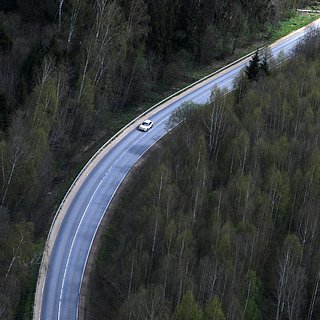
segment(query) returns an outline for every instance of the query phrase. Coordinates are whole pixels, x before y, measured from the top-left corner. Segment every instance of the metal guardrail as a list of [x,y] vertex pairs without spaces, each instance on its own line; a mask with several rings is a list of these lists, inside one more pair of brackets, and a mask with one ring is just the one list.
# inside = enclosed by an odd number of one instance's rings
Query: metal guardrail
[[[109,139],[90,159],[78,174],[69,188],[61,202],[56,212],[51,225],[47,238],[43,256],[40,268],[39,275],[44,271],[46,272],[46,263],[45,259],[50,256],[51,250],[47,251],[50,238],[56,222],[61,211],[65,203],[74,187],[82,175],[91,164],[104,149],[108,146],[126,130],[135,123],[149,113],[166,102],[180,95],[198,84],[205,81],[223,71],[239,63],[252,56],[256,52],[254,51],[250,53],[225,66],[206,76],[184,88],[169,96],[151,107],[135,118]],[[39,294],[38,290],[40,290],[39,286],[40,278],[39,276],[38,278],[36,290],[36,295]],[[33,319],[37,319],[37,315],[33,314]],[[39,311],[41,313],[41,305]],[[41,289],[41,295],[42,293],[42,287]]]
[[[102,151],[127,129],[134,124],[139,120],[152,111],[161,105],[200,83],[235,65],[240,62],[241,62],[255,54],[255,51],[250,53],[233,62],[210,74],[206,76],[186,87],[169,96],[151,107],[135,118],[109,139],[90,159],[79,173],[68,190],[56,212],[54,219],[52,224],[53,225],[55,221],[57,216],[61,210],[62,207],[71,191],[76,183],[79,179],[82,174]],[[50,233],[52,229],[52,225],[48,233]]]
[[[41,276],[43,277],[46,272],[46,269],[48,261],[44,260],[49,257],[52,249],[48,246],[55,224],[64,205],[74,187],[82,175],[86,170],[103,150],[107,147],[126,130],[131,126],[140,120],[146,115],[160,106],[165,103],[187,91],[193,87],[201,83],[231,67],[239,63],[244,61],[253,55],[254,55],[255,51],[253,51],[225,66],[206,76],[184,88],[169,96],[151,107],[135,118],[109,139],[91,158],[82,169],[76,177],[66,193],[59,206],[56,212],[54,217],[48,234],[44,251],[39,271],[39,274],[36,288],[35,301],[37,301],[37,295],[42,295],[44,284],[40,289]],[[35,320],[40,317],[42,304],[42,296],[40,299],[39,313],[37,316],[35,308],[36,304],[34,306],[33,319]],[[259,48],[260,50],[264,48]]]
[[318,10],[319,9],[315,10],[317,9],[297,9],[298,12],[303,13],[320,13],[320,9]]

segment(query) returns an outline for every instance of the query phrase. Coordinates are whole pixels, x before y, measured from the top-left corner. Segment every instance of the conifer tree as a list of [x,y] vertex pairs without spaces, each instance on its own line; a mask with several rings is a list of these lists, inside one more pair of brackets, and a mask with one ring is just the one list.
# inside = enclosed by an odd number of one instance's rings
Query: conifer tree
[[245,72],[249,80],[255,80],[259,77],[258,76],[260,69],[260,61],[259,54],[258,50],[257,50],[250,61],[248,66],[246,68]]
[[269,63],[268,62],[266,57],[264,57],[260,63],[260,69],[263,71],[265,75],[270,75]]

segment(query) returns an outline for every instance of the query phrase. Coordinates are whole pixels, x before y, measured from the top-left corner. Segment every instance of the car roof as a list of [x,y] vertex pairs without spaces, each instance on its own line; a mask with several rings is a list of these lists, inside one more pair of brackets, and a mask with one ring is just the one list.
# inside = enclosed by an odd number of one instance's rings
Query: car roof
[[152,121],[148,119],[146,120],[142,121],[145,123],[151,123]]

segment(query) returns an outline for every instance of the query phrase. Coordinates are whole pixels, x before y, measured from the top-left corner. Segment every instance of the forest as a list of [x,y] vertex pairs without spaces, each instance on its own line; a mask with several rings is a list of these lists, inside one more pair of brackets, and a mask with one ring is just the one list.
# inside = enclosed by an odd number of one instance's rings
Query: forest
[[216,89],[209,104],[202,107],[189,104],[172,116],[168,126],[181,123],[147,158],[139,167],[116,204],[91,276],[90,294],[86,308],[86,319],[218,320],[279,320],[320,319],[319,285],[320,277],[320,140],[320,32],[310,31],[307,41],[299,46],[297,57],[266,73],[259,70],[251,81],[247,76],[252,70],[252,63],[237,81],[237,89],[228,95]]
[[55,211],[65,192],[73,179],[102,139],[109,137],[119,128],[119,119],[129,119],[141,109],[133,109],[148,103],[150,98],[169,87],[184,76],[183,69],[190,63],[194,68],[217,61],[221,61],[240,48],[244,48],[255,41],[267,38],[270,30],[281,20],[287,18],[293,10],[307,1],[293,0],[222,1],[214,0],[93,0],[1,0],[0,5],[0,267],[0,319],[30,319],[36,278],[47,233]]

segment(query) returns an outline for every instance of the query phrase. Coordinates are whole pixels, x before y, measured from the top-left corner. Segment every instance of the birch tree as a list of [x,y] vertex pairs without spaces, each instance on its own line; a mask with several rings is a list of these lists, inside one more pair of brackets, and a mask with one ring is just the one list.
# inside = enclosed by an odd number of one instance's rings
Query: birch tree
[[62,140],[68,130],[72,127],[74,119],[73,115],[70,111],[71,107],[71,100],[69,90],[69,77],[68,73],[71,71],[65,66],[61,66],[55,73],[54,84],[55,98],[54,100],[56,104],[54,108],[56,111],[56,116],[51,119],[49,131],[50,131],[49,142],[52,149],[54,149],[57,143]]
[[62,16],[62,12],[64,1],[65,0],[59,0],[58,3],[58,30],[61,31],[61,26]]
[[226,126],[226,98],[223,92],[214,91],[211,96],[210,101],[211,99],[211,109],[209,114],[208,119],[203,119],[206,128],[208,133],[208,140],[209,158],[217,160],[221,136]]
[[36,80],[37,81],[37,85],[35,91],[35,99],[36,99],[33,119],[33,123],[34,125],[39,124],[40,118],[40,109],[42,102],[44,105],[44,109],[46,109],[48,105],[48,97],[45,93],[45,87],[49,80],[54,70],[54,62],[51,56],[45,58],[41,68],[38,72]]
[[[70,49],[72,40],[76,26],[79,17],[81,6],[81,1],[83,0],[72,0],[72,6],[70,19],[68,32],[67,39],[67,51],[71,50]],[[63,0],[62,2],[61,8],[62,10]],[[59,9],[60,11],[60,6],[59,4]],[[60,5],[61,3],[61,0],[60,1]]]
[[[284,241],[283,252],[278,265],[277,271],[278,279],[276,287],[276,320],[282,319],[284,312],[287,311],[287,315],[290,317],[294,315],[295,307],[299,308],[300,306],[297,300],[297,296],[299,289],[300,279],[296,278],[297,275],[299,278],[299,263],[301,251],[301,247],[299,241],[297,237],[292,235],[288,235]],[[297,302],[297,306],[293,306],[295,301]],[[295,282],[291,281],[295,280]]]
[[309,320],[313,319],[313,315],[315,310],[316,303],[318,296],[319,292],[320,274],[320,270],[318,270],[316,276],[315,280],[313,284],[313,288],[312,292],[311,299],[308,310],[308,315],[307,320]]
[[118,5],[115,0],[111,2],[104,0],[96,0],[95,7],[96,13],[94,27],[94,42],[90,45],[95,47],[96,51],[94,83],[95,85],[99,83],[108,72],[113,74],[113,72],[121,61],[123,46],[124,29],[122,26],[123,23],[122,18],[122,14]]
[[9,133],[10,140],[7,144],[2,140],[0,147],[1,157],[1,166],[2,184],[1,195],[0,212],[1,212],[10,193],[10,189],[13,183],[14,178],[21,169],[25,160],[25,143],[24,139],[26,138],[26,129],[22,113],[17,113],[14,118]]

